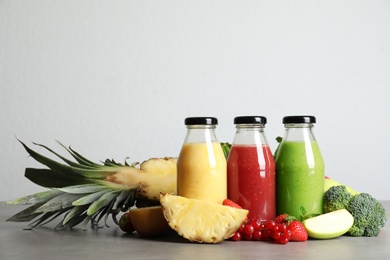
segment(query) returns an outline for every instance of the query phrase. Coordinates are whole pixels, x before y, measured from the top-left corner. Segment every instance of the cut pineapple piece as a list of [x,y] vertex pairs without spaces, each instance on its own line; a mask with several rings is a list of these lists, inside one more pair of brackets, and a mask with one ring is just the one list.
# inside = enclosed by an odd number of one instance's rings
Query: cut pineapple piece
[[164,215],[167,220],[170,227],[183,237],[191,241],[203,243],[218,243],[232,236],[244,222],[249,210],[242,209],[238,209],[210,202],[203,201],[195,199],[190,199],[180,196],[168,194],[160,194],[160,202],[163,208]]
[[140,236],[147,237],[154,237],[163,235],[167,233],[170,229],[165,218],[163,214],[162,207],[160,206],[151,206],[153,207],[136,208],[130,209],[129,214],[131,222],[137,232]]

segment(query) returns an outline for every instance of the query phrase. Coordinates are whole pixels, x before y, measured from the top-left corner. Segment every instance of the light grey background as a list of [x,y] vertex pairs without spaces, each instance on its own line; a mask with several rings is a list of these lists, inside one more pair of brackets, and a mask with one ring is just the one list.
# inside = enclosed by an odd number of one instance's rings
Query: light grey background
[[32,1],[0,0],[0,95],[1,145],[0,200],[7,200],[43,190],[23,177],[25,167],[41,167],[23,149],[17,138],[30,145],[34,142],[42,143],[62,152],[55,139],[96,161],[112,158],[122,162],[128,156],[132,162],[158,156],[177,156],[185,135],[184,118],[190,116],[216,116],[219,120],[217,134],[220,141],[232,141],[235,130],[232,119],[239,115],[265,115],[268,119],[266,134],[273,151],[276,147],[275,137],[283,134],[282,116],[301,114],[314,114],[318,121],[314,130],[326,163],[326,174],[360,191],[367,191],[379,199],[390,199],[388,163],[389,150],[390,24],[390,1],[241,1],[223,0],[185,1]]

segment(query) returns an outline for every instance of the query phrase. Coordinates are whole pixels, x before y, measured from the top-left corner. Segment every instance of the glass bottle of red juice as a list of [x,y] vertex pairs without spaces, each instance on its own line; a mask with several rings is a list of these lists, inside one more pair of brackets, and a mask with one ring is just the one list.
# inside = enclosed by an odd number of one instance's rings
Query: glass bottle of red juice
[[279,146],[276,156],[276,179],[277,201],[277,214],[287,213],[294,216],[299,219],[309,215],[321,214],[323,210],[324,178],[324,162],[317,142],[314,136],[312,128],[317,119],[313,116],[288,116],[283,118],[283,123],[285,126],[285,133],[282,141]]
[[264,128],[267,121],[266,117],[260,116],[242,116],[234,118],[234,123],[236,126],[236,132],[227,163],[228,187],[228,198],[249,211],[248,218],[254,218],[264,220],[270,220],[275,218],[276,211],[275,178],[275,165],[274,158],[266,139]]

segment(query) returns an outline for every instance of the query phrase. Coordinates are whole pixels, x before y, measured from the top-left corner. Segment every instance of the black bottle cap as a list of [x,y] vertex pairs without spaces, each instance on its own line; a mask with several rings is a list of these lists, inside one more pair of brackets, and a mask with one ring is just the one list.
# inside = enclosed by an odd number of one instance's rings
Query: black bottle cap
[[217,125],[218,123],[218,122],[217,118],[213,117],[190,117],[185,119],[185,125]]
[[287,116],[283,118],[283,124],[287,124],[302,123],[316,123],[316,118],[313,116],[305,115],[303,116]]
[[234,118],[234,124],[261,124],[265,125],[267,122],[267,118],[263,116],[239,116]]

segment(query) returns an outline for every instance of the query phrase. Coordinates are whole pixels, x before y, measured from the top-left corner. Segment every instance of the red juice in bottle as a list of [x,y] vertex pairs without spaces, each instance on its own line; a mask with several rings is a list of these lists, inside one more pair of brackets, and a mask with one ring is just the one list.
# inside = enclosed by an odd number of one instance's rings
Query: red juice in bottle
[[274,158],[270,148],[267,144],[263,130],[266,119],[263,117],[237,117],[235,120],[237,130],[227,163],[228,198],[240,205],[242,207],[249,210],[248,219],[254,218],[264,220],[270,220],[275,218],[276,214],[275,167]]

